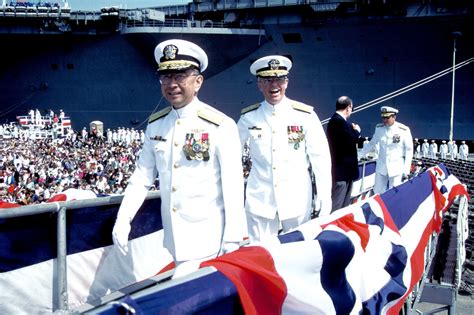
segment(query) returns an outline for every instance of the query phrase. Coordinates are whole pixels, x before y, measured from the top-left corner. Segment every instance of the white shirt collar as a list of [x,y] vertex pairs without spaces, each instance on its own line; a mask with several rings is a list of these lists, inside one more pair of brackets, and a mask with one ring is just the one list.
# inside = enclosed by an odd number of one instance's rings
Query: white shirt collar
[[290,101],[285,95],[278,104],[273,105],[268,102],[269,101],[264,100],[262,103],[263,109],[264,107],[265,112],[277,112],[283,111],[289,108],[290,106]]
[[195,116],[197,112],[198,105],[200,102],[197,97],[193,97],[195,98],[188,104],[178,109],[173,108],[173,112],[174,112],[177,118],[184,118],[192,116]]

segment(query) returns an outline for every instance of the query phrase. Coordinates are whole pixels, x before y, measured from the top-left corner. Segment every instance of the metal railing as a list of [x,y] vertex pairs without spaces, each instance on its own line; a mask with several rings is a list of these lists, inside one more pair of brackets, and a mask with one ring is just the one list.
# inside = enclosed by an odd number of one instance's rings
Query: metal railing
[[191,28],[223,28],[227,27],[225,21],[210,21],[212,20],[195,21],[183,19],[167,19],[164,21],[152,20],[148,19],[140,20],[129,19],[124,22],[123,26],[126,28],[137,27],[168,27]]
[[[78,209],[89,207],[96,207],[114,205],[122,203],[123,195],[114,195],[116,196],[101,197],[93,199],[60,202],[56,202],[3,209],[0,212],[0,220],[5,219],[21,217],[45,213],[57,213],[57,262],[56,266],[57,278],[56,284],[58,288],[57,299],[59,301],[58,310],[54,311],[69,311],[67,284],[67,251],[66,211],[72,211]],[[160,198],[161,193],[158,191],[149,192],[146,199],[153,199]]]
[[[440,284],[430,283],[429,275],[432,263],[437,252],[437,245],[440,234],[432,234],[425,250],[425,268],[421,279],[415,286],[411,295],[407,299],[406,303],[407,309],[407,314],[432,314],[444,311],[448,311],[448,314],[456,314],[456,307],[457,291],[460,285],[461,280],[462,266],[463,261],[459,258],[465,250],[463,245],[464,243],[468,211],[468,199],[464,196],[459,196],[458,201],[459,205],[456,220],[456,254],[455,252],[456,260],[455,273],[453,279],[453,283],[447,284],[448,283]],[[438,291],[446,293],[450,291],[452,295],[444,298],[450,301],[446,304],[442,303],[438,303],[437,308],[426,312],[421,312],[418,308],[422,302],[422,295],[427,284],[438,289]]]

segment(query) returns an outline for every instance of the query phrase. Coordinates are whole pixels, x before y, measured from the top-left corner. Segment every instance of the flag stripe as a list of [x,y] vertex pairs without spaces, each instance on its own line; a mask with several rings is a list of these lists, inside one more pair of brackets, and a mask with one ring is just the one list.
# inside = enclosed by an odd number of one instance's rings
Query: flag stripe
[[212,260],[202,263],[200,267],[212,266],[220,271],[233,281],[237,288],[242,304],[244,307],[246,314],[277,314],[281,313],[283,301],[286,294],[286,286],[284,281],[279,275],[275,268],[272,257],[269,252],[262,247],[254,246],[250,246]]
[[323,231],[317,238],[321,247],[322,253],[324,258],[321,270],[321,285],[331,298],[337,314],[349,314],[353,308],[356,300],[354,292],[346,277],[345,270],[354,255],[355,251],[352,241],[343,234],[333,231]]

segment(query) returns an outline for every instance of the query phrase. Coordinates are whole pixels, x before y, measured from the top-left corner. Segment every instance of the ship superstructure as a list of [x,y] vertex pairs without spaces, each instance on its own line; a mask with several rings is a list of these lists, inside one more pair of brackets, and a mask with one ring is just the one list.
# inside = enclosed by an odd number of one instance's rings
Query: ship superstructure
[[[0,38],[7,48],[9,56],[0,62],[0,119],[6,121],[24,113],[29,107],[62,108],[75,118],[73,128],[79,129],[94,120],[103,121],[106,128],[119,126],[145,128],[147,116],[167,104],[161,96],[152,50],[160,41],[175,37],[191,40],[202,46],[209,55],[210,67],[205,73],[206,81],[198,97],[237,119],[241,108],[262,100],[249,69],[251,62],[266,54],[284,54],[293,60],[288,96],[313,106],[322,120],[333,114],[335,100],[342,95],[349,95],[359,105],[381,97],[451,67],[453,63],[453,31],[463,34],[457,40],[456,60],[461,62],[474,57],[473,36],[470,26],[473,5],[467,1],[427,3],[423,1],[379,1],[227,0],[222,1],[192,1],[188,5],[134,9],[104,8],[98,12],[82,12],[69,8],[58,8],[56,16],[40,16],[39,10],[30,16],[7,15],[5,6],[0,12]],[[450,72],[440,78],[400,95],[387,99],[383,105],[391,105],[400,109],[400,120],[412,127],[413,135],[444,140],[448,136],[453,77]],[[456,71],[454,102],[454,139],[469,139],[474,115],[469,94],[474,78],[474,67],[470,64]],[[378,105],[352,116],[362,127],[364,135],[370,136],[378,119]]]

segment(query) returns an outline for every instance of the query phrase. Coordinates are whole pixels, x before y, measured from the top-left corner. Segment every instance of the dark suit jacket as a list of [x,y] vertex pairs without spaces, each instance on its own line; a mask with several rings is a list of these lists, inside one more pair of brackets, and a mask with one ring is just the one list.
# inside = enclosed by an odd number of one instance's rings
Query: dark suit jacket
[[333,180],[338,181],[349,181],[357,179],[359,175],[357,152],[357,142],[360,136],[359,132],[353,129],[351,123],[347,122],[342,116],[337,113],[335,113],[330,120],[327,127],[327,136],[331,154],[332,166],[332,172]]

